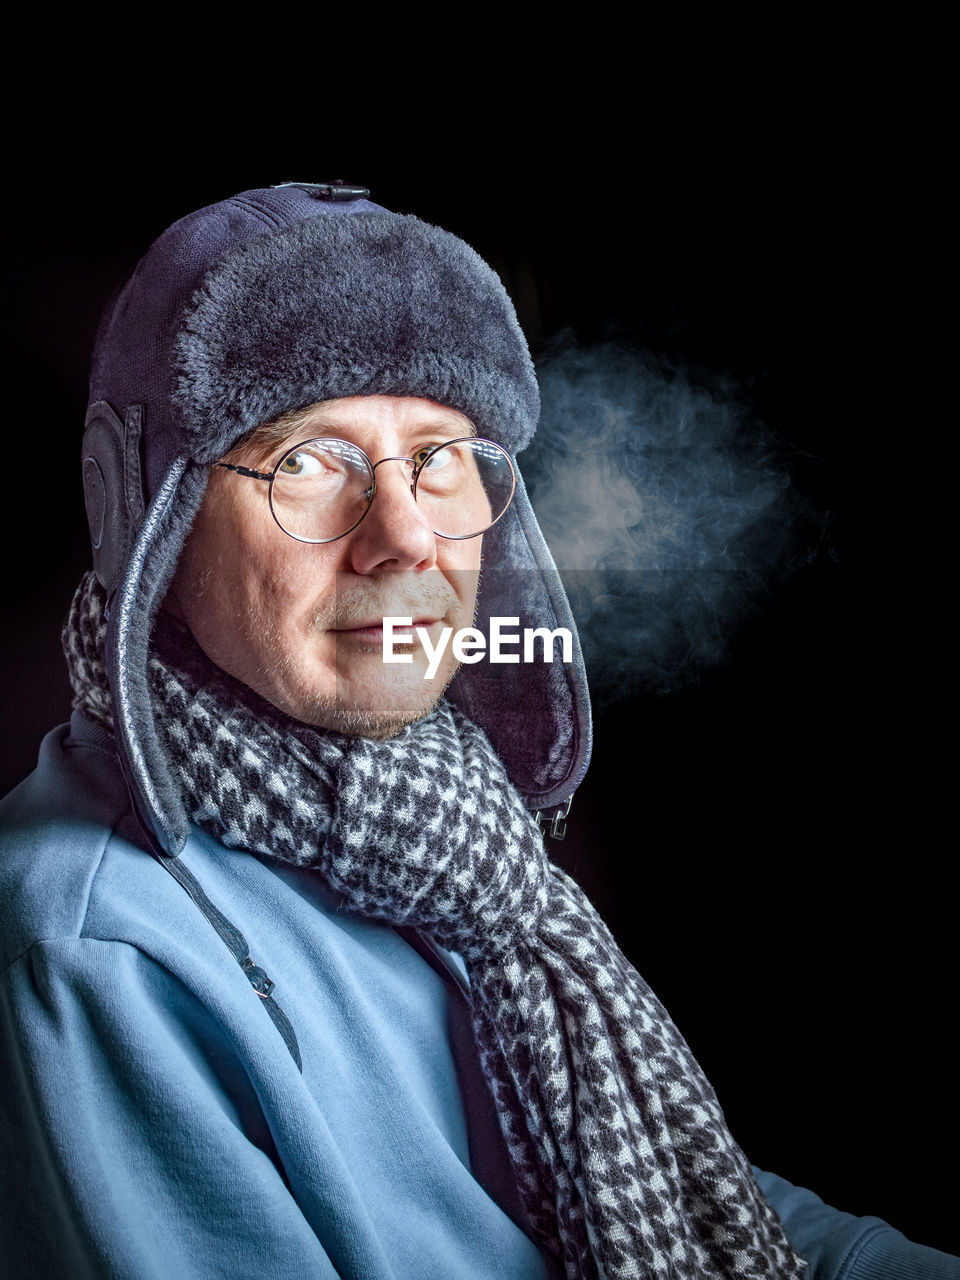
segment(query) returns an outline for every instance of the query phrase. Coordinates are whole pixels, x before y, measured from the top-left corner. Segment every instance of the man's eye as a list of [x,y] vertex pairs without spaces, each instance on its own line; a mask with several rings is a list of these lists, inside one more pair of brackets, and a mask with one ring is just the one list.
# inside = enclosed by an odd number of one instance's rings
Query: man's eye
[[442,468],[450,463],[452,456],[451,450],[440,449],[441,442],[434,442],[422,446],[411,455],[417,468],[422,467],[425,461],[434,450],[439,450],[429,463],[429,469],[433,470]]
[[334,470],[339,471],[341,467],[339,460],[328,456],[319,456],[316,452],[306,451],[300,451],[285,456],[278,469],[278,474],[294,477],[314,477],[326,471]]
[[280,473],[288,475],[300,475],[308,472],[311,462],[316,466],[316,460],[303,453],[295,453],[284,458],[278,469]]

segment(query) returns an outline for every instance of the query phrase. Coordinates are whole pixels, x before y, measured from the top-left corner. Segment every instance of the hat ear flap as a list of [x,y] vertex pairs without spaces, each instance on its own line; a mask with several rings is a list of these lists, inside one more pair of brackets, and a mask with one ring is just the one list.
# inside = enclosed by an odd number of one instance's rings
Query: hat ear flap
[[88,408],[82,444],[82,468],[84,495],[96,576],[110,598],[118,586],[144,515],[144,499],[140,455],[142,424],[142,405],[128,406],[122,421],[107,401],[98,401]]

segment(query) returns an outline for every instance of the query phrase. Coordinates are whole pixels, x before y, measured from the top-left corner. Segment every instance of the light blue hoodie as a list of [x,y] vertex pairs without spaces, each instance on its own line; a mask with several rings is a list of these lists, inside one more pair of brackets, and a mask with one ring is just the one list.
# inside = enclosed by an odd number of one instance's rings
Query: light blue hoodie
[[[309,1280],[519,1280],[557,1275],[531,1240],[475,1049],[456,959],[424,956],[390,927],[345,913],[311,873],[270,865],[194,831],[182,856],[210,899],[244,936],[253,959],[275,985],[272,996],[295,1031],[302,1071],[258,994],[207,919],[180,885],[139,846],[109,737],[77,714],[45,739],[37,771],[0,806],[0,899],[3,920],[0,1000],[0,1065],[5,1095],[0,1121],[0,1275],[6,1280],[72,1278]],[[844,1215],[771,1174],[757,1176],[815,1280],[958,1280],[960,1261],[910,1243],[883,1222]]]

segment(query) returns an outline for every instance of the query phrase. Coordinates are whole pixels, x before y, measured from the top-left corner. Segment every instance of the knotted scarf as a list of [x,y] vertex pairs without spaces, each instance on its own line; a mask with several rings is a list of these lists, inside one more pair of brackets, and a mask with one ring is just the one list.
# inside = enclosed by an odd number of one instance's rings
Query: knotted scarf
[[[484,734],[453,705],[442,701],[427,717],[384,742],[329,733],[293,721],[212,665],[180,625],[163,617],[154,634],[150,684],[158,728],[193,821],[225,844],[316,871],[360,915],[421,930],[463,957],[468,970],[477,1044],[534,1233],[574,1280],[662,1277],[689,1280],[799,1277],[806,1265],[792,1250],[727,1127],[713,1090],[665,1010],[625,957],[579,886],[547,859],[541,835]],[[105,599],[92,574],[81,583],[63,635],[78,707],[110,728],[110,700],[102,654]]]

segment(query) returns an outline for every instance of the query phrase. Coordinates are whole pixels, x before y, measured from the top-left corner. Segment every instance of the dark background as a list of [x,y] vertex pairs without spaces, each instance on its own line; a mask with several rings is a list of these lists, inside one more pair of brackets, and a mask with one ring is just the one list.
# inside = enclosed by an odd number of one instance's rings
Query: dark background
[[57,636],[76,581],[88,563],[77,469],[87,362],[99,309],[155,235],[181,214],[239,190],[285,180],[343,176],[369,184],[377,201],[456,231],[503,273],[534,351],[564,327],[588,344],[616,329],[644,349],[735,380],[790,461],[794,489],[812,504],[829,533],[816,557],[768,589],[763,608],[734,633],[728,661],[674,693],[613,703],[597,714],[595,759],[557,858],[583,882],[631,958],[670,1010],[717,1089],[733,1131],[752,1159],[853,1213],[880,1215],[921,1242],[960,1249],[948,1160],[956,1143],[952,895],[917,826],[910,750],[892,713],[887,666],[876,651],[844,550],[845,477],[883,437],[850,409],[860,396],[854,263],[879,235],[862,205],[852,114],[834,100],[813,109],[805,80],[777,93],[778,67],[748,85],[717,79],[690,105],[688,82],[636,98],[623,86],[615,102],[558,72],[551,90],[517,98],[506,66],[468,88],[476,109],[467,123],[448,81],[361,124],[349,103],[332,110],[329,81],[318,77],[312,113],[250,102],[257,85],[217,101],[176,99],[176,119],[126,121],[123,97],[99,88],[63,107],[55,135],[20,137],[11,145],[4,239],[5,448],[2,789],[30,770],[41,733],[66,716],[70,699]]

